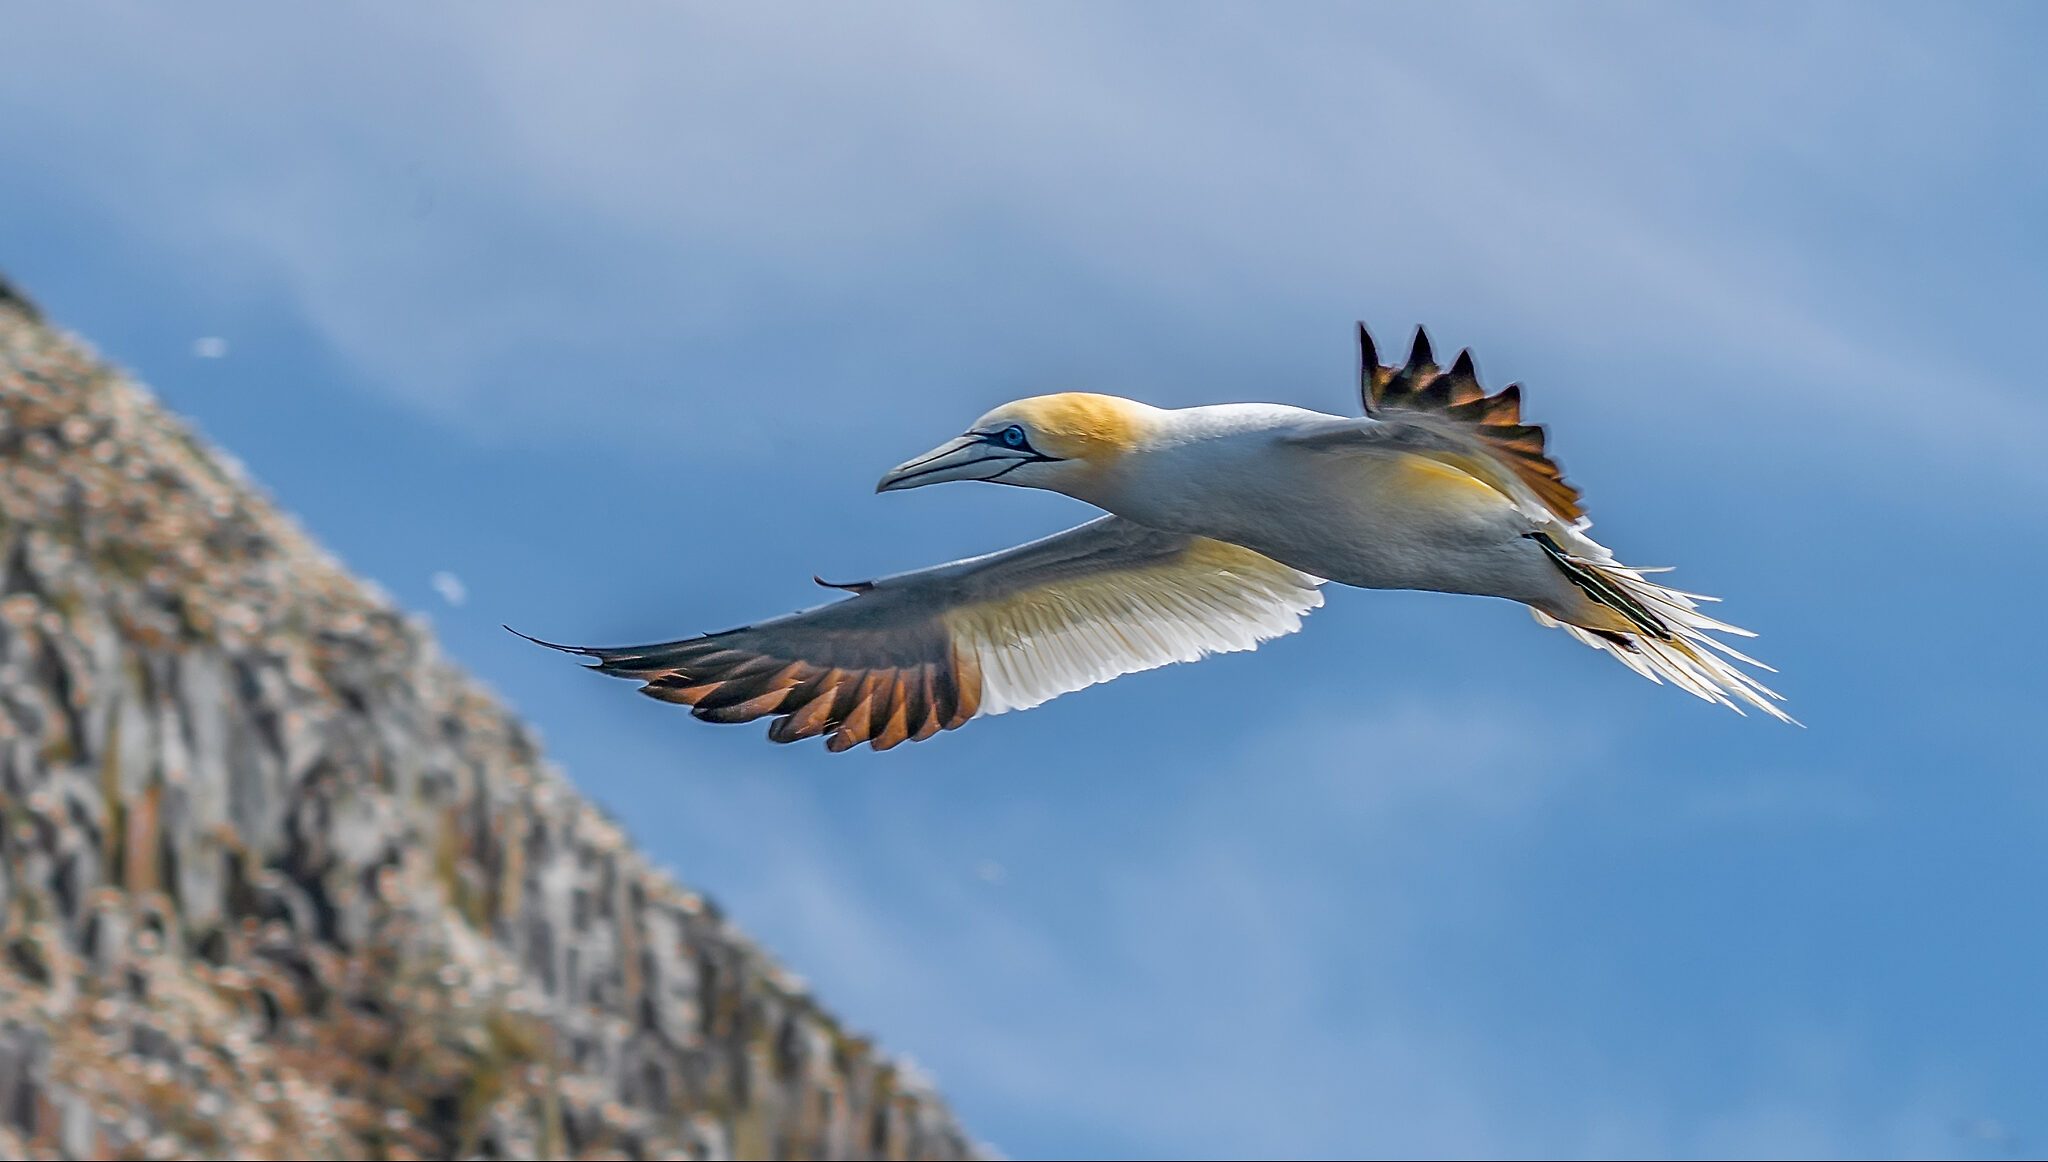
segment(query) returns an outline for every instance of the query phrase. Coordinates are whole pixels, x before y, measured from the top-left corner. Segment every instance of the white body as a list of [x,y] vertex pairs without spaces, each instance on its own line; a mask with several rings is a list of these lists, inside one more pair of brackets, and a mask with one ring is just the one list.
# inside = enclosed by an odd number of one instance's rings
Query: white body
[[[1762,666],[1712,635],[1752,636],[1699,610],[1705,598],[1655,583],[1589,537],[1577,496],[1544,453],[1542,430],[1521,423],[1518,387],[1485,397],[1465,355],[1449,373],[1438,373],[1422,338],[1403,371],[1378,368],[1371,379],[1385,417],[1341,417],[1284,405],[1243,403],[1166,410],[1115,397],[1070,392],[1018,401],[986,414],[962,436],[892,470],[877,487],[888,491],[950,480],[976,480],[1052,490],[1085,500],[1143,528],[1225,543],[1315,578],[1363,588],[1424,590],[1499,597],[1528,605],[1539,620],[1613,656],[1638,673],[1732,708],[1741,701],[1782,719],[1775,694],[1729,662]],[[1363,366],[1376,367],[1367,341]]]
[[1226,540],[1327,580],[1364,588],[1429,590],[1501,597],[1529,604],[1560,618],[1570,618],[1586,600],[1526,534],[1542,529],[1584,551],[1599,551],[1585,536],[1547,513],[1530,511],[1489,487],[1454,479],[1454,471],[1366,440],[1335,450],[1303,443],[1302,437],[1369,426],[1375,422],[1275,404],[1239,403],[1174,410],[1150,409],[1140,449],[1111,463],[1071,494],[1147,526]]

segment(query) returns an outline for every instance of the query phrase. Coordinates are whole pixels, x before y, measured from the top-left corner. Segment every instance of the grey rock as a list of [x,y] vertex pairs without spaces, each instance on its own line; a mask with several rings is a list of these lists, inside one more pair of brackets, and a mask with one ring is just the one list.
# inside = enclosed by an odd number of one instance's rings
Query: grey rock
[[673,882],[544,760],[534,733],[439,655],[422,623],[347,574],[222,456],[77,341],[52,330],[0,279],[0,1157],[969,1157],[987,1153],[955,1121],[928,1081],[844,1028],[702,898]]

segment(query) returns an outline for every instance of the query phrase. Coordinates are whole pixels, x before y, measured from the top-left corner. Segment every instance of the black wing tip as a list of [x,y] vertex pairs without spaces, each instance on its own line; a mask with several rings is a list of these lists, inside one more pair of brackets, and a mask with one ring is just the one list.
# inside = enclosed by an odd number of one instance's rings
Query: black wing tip
[[1417,325],[1407,364],[1410,369],[1419,369],[1423,367],[1433,365],[1435,361],[1431,343],[1424,325]]
[[532,643],[557,651],[591,657],[600,656],[601,651],[586,647],[561,644],[547,641],[524,633],[502,623],[500,627],[514,635]]
[[[1426,326],[1418,324],[1415,330],[1406,366],[1417,369],[1434,364],[1435,360],[1432,343],[1427,333]],[[1377,345],[1365,321],[1361,320],[1355,322],[1357,340],[1360,353],[1361,366],[1368,372],[1380,366]],[[1469,369],[1473,366],[1469,349],[1460,352],[1459,363]]]

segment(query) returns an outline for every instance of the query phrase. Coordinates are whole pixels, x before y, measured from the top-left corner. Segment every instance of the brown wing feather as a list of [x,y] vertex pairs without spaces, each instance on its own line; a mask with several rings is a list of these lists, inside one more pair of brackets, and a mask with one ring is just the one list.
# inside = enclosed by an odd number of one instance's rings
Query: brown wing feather
[[1376,347],[1362,322],[1358,330],[1361,355],[1361,392],[1367,415],[1381,419],[1392,413],[1444,417],[1484,443],[1546,507],[1565,520],[1576,521],[1583,516],[1580,491],[1565,481],[1561,467],[1546,453],[1544,428],[1522,422],[1520,386],[1512,384],[1490,397],[1480,385],[1469,349],[1461,351],[1449,372],[1438,368],[1425,330],[1418,327],[1408,361],[1401,367],[1379,365]]
[[689,707],[694,717],[714,723],[741,723],[772,716],[768,738],[782,744],[822,735],[835,753],[866,742],[879,751],[966,724],[981,701],[979,668],[957,653],[936,618],[923,632],[906,635],[896,628],[888,637],[856,631],[807,633],[801,643],[779,640],[771,626],[751,627],[660,645],[611,649],[563,646],[528,637],[537,643],[596,659],[592,668],[609,675],[640,681],[647,696]]

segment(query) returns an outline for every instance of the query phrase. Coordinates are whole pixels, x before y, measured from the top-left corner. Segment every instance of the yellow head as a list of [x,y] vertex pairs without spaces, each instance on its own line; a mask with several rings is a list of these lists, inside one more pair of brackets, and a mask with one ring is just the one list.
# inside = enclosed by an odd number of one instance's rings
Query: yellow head
[[1101,473],[1141,444],[1152,408],[1126,399],[1099,394],[1072,392],[1027,398],[992,410],[974,423],[965,434],[891,470],[878,484],[877,491],[899,490],[952,480],[977,480],[1042,488],[1076,495]]

